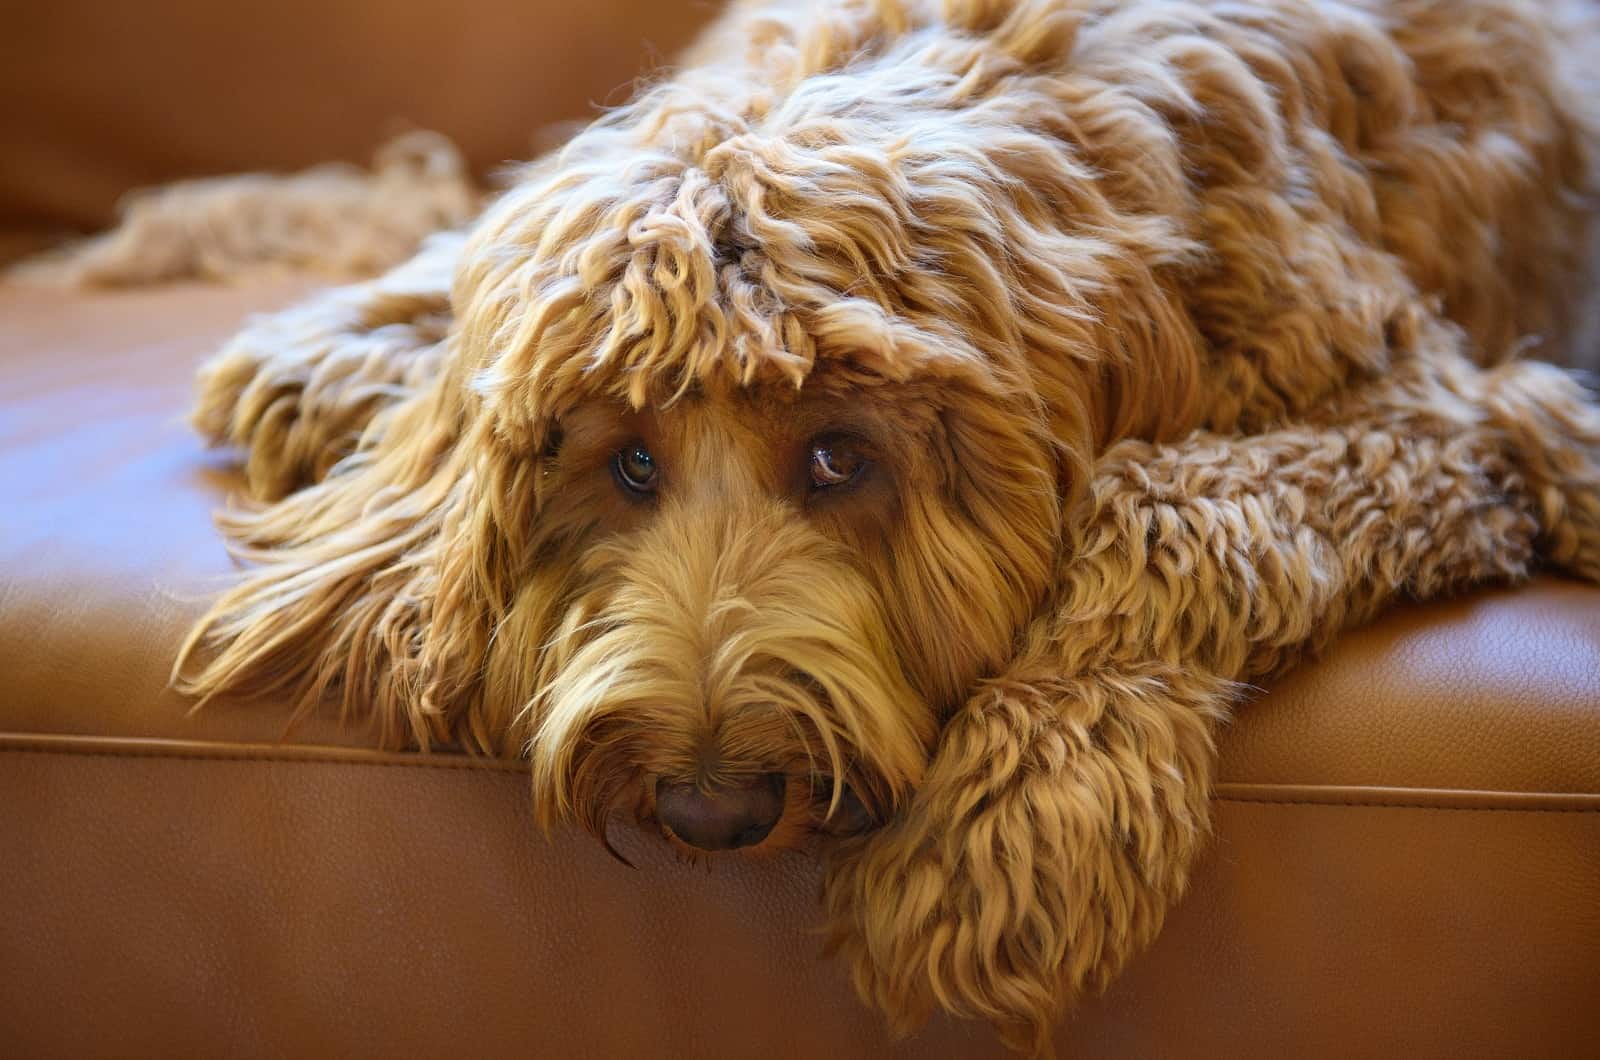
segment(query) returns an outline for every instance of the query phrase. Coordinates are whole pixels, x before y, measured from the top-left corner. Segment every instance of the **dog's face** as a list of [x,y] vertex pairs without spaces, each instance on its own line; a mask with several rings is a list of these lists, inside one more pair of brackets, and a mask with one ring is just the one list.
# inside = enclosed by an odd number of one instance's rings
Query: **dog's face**
[[[1084,301],[1121,247],[1060,236],[1056,219],[1087,210],[1059,142],[1024,129],[921,117],[904,101],[878,106],[867,83],[827,109],[803,95],[764,133],[718,109],[716,80],[667,86],[610,125],[596,126],[520,182],[481,221],[455,288],[461,387],[471,393],[482,535],[473,547],[502,564],[478,702],[514,704],[544,818],[578,818],[600,832],[611,813],[633,813],[696,847],[784,844],[812,827],[851,828],[884,817],[919,779],[943,719],[1006,660],[1047,593],[1061,541],[1063,503],[1096,422],[1084,377],[1107,371],[1084,352],[1102,316]],[[1130,406],[1142,401],[1137,386],[1104,387]]]
[[549,815],[574,815],[602,834],[613,811],[652,821],[684,844],[706,849],[791,844],[813,829],[856,830],[884,816],[919,779],[944,714],[1008,656],[1015,629],[1035,607],[1054,542],[1047,532],[1054,499],[1008,526],[985,483],[1015,480],[1005,455],[986,450],[980,427],[951,411],[939,387],[916,383],[871,385],[823,370],[801,386],[699,387],[664,406],[637,409],[604,398],[576,403],[552,426],[541,457],[542,502],[534,522],[532,571],[513,601],[491,648],[491,685],[531,692],[524,720],[541,808]]

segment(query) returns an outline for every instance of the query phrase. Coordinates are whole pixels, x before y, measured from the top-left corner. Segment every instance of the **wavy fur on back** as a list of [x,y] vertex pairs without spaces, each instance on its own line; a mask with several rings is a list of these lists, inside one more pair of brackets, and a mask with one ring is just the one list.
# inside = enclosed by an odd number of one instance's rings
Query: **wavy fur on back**
[[[824,832],[830,931],[863,996],[909,1027],[935,1007],[993,1021],[1018,1048],[1042,1049],[1058,1014],[1155,936],[1205,834],[1214,735],[1243,682],[1277,672],[1398,596],[1432,596],[1548,564],[1600,578],[1600,415],[1572,377],[1516,356],[1591,357],[1597,97],[1583,79],[1600,58],[1574,6],[1505,0],[1129,0],[832,0],[736,5],[669,76],[527,168],[467,232],[438,235],[397,270],[254,323],[204,369],[195,421],[212,440],[243,447],[258,505],[226,515],[222,527],[252,568],[197,625],[178,663],[181,685],[199,697],[261,696],[375,718],[385,742],[529,755],[540,816],[604,829],[615,812],[656,824],[661,783],[728,791],[758,774],[786,778],[784,816],[763,849]],[[647,444],[661,466],[660,492],[630,498],[606,469],[632,444]],[[819,446],[842,445],[870,470],[832,494],[805,479]]]

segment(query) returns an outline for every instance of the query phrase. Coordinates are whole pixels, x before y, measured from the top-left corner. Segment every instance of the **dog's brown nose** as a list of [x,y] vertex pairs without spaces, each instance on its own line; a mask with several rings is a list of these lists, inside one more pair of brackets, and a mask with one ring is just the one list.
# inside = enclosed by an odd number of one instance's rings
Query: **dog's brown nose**
[[658,817],[680,840],[705,850],[723,850],[755,845],[767,837],[781,816],[784,808],[785,777],[772,772],[744,784],[715,787],[706,791],[692,783],[662,783],[657,786],[656,804]]

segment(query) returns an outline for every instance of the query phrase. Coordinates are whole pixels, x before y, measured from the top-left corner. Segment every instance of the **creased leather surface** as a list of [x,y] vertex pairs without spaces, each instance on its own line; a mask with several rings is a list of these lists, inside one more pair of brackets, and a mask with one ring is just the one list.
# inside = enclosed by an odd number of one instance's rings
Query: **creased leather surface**
[[[193,716],[164,687],[172,649],[209,583],[231,567],[206,516],[238,482],[180,423],[194,363],[252,311],[281,305],[305,289],[285,284],[82,295],[0,286],[0,909],[0,1054],[38,1056],[995,1056],[987,1030],[944,1020],[897,1047],[852,997],[840,966],[817,955],[814,867],[804,858],[681,865],[653,838],[618,825],[617,843],[640,868],[621,866],[585,835],[535,833],[522,771],[499,763],[363,751],[364,733],[314,721],[280,747],[281,712],[223,707]],[[1105,998],[1087,1003],[1060,1039],[1060,1055],[1151,1057],[1565,1057],[1592,1054],[1600,1023],[1600,591],[1551,580],[1401,612],[1361,632],[1248,707],[1225,740],[1217,842],[1161,941]]]
[[[106,735],[273,740],[284,734],[284,718],[259,711],[222,708],[190,717],[185,704],[165,689],[175,646],[203,600],[233,568],[209,515],[243,487],[227,468],[226,454],[207,452],[184,422],[195,364],[236,329],[248,313],[286,304],[308,288],[304,283],[287,282],[244,289],[218,287],[82,294],[0,285],[0,497],[0,657],[7,663],[0,698],[0,730]],[[330,724],[307,726],[302,736],[321,741],[360,741],[360,732],[341,734]]]

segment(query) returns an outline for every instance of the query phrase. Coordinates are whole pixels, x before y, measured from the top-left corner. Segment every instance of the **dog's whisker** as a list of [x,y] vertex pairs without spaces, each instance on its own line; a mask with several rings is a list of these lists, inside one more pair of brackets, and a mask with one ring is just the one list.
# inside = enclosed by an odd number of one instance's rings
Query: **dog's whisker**
[[609,835],[609,814],[599,830],[599,838],[605,851],[614,859],[629,868],[637,870],[637,866],[617,849]]

